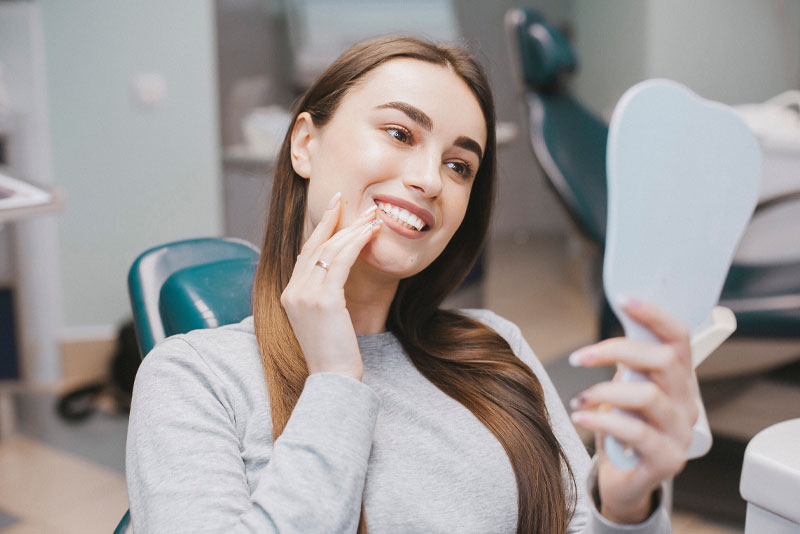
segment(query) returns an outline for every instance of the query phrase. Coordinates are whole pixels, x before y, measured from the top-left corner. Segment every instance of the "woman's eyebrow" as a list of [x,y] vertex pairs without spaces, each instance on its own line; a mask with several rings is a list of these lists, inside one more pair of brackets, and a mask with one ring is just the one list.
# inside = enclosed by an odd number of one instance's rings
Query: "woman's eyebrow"
[[[405,102],[394,101],[376,106],[379,109],[386,109],[384,108],[396,109],[404,113],[412,120],[428,131],[432,131],[433,123],[429,116],[418,108]],[[469,137],[461,136],[454,141],[453,145],[473,152],[478,155],[479,161],[482,159],[482,150],[479,143]]]
[[432,130],[433,126],[433,123],[429,116],[416,107],[404,102],[391,102],[376,106],[376,108],[389,108],[396,109],[404,113],[412,120],[428,131]]
[[476,141],[469,137],[464,136],[460,136],[455,140],[453,144],[458,147],[460,147],[473,152],[477,155],[480,163],[482,157],[482,150],[480,146]]

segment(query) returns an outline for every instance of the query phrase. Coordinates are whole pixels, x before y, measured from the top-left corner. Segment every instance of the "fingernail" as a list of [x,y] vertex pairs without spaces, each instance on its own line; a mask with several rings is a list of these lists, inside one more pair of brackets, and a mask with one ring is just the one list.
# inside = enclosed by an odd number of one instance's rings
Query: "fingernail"
[[583,411],[578,411],[572,413],[570,417],[574,423],[584,425],[590,423],[590,413]]
[[569,355],[568,359],[568,363],[573,367],[578,367],[583,365],[589,362],[592,356],[591,350],[584,348],[573,352]]
[[331,199],[327,207],[328,211],[329,210],[335,207],[341,196],[341,192],[337,192]]
[[364,218],[371,214],[372,213],[377,209],[377,205],[373,205],[373,206],[364,211],[360,216],[360,217]]
[[582,394],[581,394],[571,399],[569,403],[572,410],[577,410],[585,405],[586,405],[587,401],[586,397]]
[[619,307],[623,309],[636,310],[642,307],[642,301],[637,299],[625,296],[620,296],[616,298],[616,302]]
[[378,219],[374,219],[366,224],[361,232],[366,233],[372,232],[375,228],[380,226],[383,222],[382,220]]

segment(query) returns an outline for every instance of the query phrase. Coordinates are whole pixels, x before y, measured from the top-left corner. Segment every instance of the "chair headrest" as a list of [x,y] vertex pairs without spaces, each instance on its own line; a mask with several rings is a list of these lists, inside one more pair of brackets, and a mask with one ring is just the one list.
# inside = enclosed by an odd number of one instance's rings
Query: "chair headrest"
[[241,321],[252,313],[252,304],[251,297],[257,261],[246,258],[235,258],[186,267],[177,271],[167,278],[160,290],[159,309],[166,336],[187,332],[196,329],[212,328]]
[[516,28],[516,37],[518,41],[523,80],[526,85],[536,90],[547,90],[555,86],[561,74],[574,71],[577,63],[572,48],[564,35],[550,24],[535,10],[528,8],[518,8],[509,14],[509,20]]

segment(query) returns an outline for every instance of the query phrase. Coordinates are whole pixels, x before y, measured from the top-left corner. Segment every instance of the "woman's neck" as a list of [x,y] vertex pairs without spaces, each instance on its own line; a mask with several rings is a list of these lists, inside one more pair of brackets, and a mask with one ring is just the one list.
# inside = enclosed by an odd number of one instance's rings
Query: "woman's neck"
[[346,304],[356,335],[364,335],[384,332],[389,310],[397,289],[399,280],[380,276],[356,262],[352,269],[344,288]]

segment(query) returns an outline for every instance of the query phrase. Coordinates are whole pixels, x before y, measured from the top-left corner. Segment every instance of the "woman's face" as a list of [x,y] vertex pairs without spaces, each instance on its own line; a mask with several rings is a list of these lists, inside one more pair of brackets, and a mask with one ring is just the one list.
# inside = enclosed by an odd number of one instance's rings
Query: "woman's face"
[[485,149],[487,133],[485,121],[478,101],[465,83],[448,68],[418,60],[402,58],[388,61],[367,74],[344,96],[331,120],[323,127],[315,127],[307,113],[299,115],[292,136],[292,161],[296,172],[309,180],[306,220],[306,233],[315,228],[331,198],[337,191],[342,193],[341,228],[352,222],[366,209],[378,204],[378,217],[385,222],[380,232],[362,251],[358,261],[398,279],[409,277],[423,270],[441,253],[462,222],[475,176]]

